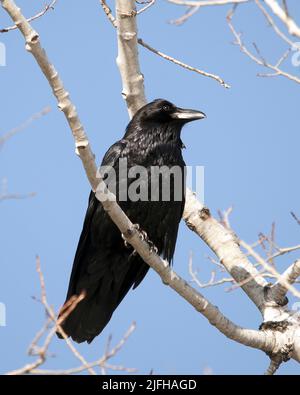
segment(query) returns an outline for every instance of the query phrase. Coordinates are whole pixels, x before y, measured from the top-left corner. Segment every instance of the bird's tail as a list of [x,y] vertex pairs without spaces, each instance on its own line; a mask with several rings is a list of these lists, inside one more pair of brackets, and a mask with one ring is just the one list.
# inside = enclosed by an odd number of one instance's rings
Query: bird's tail
[[[112,300],[106,300],[103,305],[97,301],[97,295],[95,294],[90,295],[83,291],[79,296],[74,295],[65,302],[59,313],[57,321],[66,336],[71,338],[75,341],[79,343],[86,341],[90,344],[96,336],[100,334],[111,318],[114,311],[117,306],[112,304]],[[64,338],[63,334],[58,329],[57,334],[59,338]]]
[[[144,278],[149,268],[149,266],[142,261],[140,257],[137,256],[130,260],[119,261],[113,277],[109,270],[101,279],[90,284],[87,290],[83,290],[79,296],[73,295],[67,298],[67,300],[60,311],[58,318],[58,322],[66,335],[71,337],[75,341],[79,343],[86,341],[90,344],[94,338],[101,333],[112,317],[113,313],[125,296],[131,287],[136,288]],[[57,332],[58,337],[63,338],[62,333]]]

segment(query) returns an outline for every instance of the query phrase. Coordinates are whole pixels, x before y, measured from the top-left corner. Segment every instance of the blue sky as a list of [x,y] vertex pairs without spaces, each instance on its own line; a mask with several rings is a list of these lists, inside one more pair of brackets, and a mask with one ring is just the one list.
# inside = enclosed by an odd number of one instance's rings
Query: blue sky
[[[282,78],[260,78],[255,75],[262,70],[232,44],[233,38],[226,23],[227,7],[205,8],[181,27],[168,24],[169,20],[181,15],[185,9],[168,4],[165,0],[160,2],[138,18],[139,36],[151,45],[189,64],[219,75],[232,86],[228,91],[212,80],[187,71],[154,55],[143,48],[138,48],[148,101],[161,96],[183,107],[199,109],[208,114],[205,121],[188,125],[183,132],[182,138],[187,148],[183,153],[187,164],[205,166],[205,201],[214,214],[233,205],[232,225],[239,236],[249,242],[255,241],[260,231],[267,233],[273,221],[277,223],[277,243],[282,246],[298,244],[300,229],[290,215],[291,209],[300,215],[299,202],[299,85]],[[40,255],[50,303],[57,309],[64,300],[73,258],[86,209],[89,187],[79,159],[74,155],[73,140],[64,117],[58,110],[49,86],[32,58],[24,49],[24,39],[17,30],[0,36],[7,49],[7,67],[0,67],[1,105],[2,112],[0,128],[1,134],[20,124],[34,113],[49,105],[52,111],[12,138],[0,150],[0,178],[7,178],[10,193],[37,192],[33,199],[1,201],[0,300],[7,307],[7,327],[0,327],[0,373],[22,366],[31,359],[25,355],[27,346],[44,321],[43,308],[31,298],[39,295],[39,283],[35,268],[35,254]],[[78,345],[79,349],[87,360],[91,361],[101,356],[109,333],[113,334],[113,342],[117,342],[134,319],[138,328],[114,361],[146,373],[153,369],[155,373],[200,374],[208,367],[216,374],[261,374],[267,366],[269,360],[261,352],[244,347],[229,340],[208,324],[206,320],[164,284],[152,271],[138,289],[129,293],[102,334],[90,345]],[[122,136],[128,121],[127,109],[121,95],[121,81],[115,61],[117,53],[115,32],[104,16],[98,1],[90,2],[83,7],[81,2],[59,1],[55,10],[34,23],[49,57],[56,66],[77,108],[99,162],[109,146]],[[256,42],[267,59],[274,62],[283,54],[285,46],[267,25],[263,17],[254,4],[248,4],[236,10],[235,27],[243,33],[246,44]],[[243,327],[256,328],[260,325],[260,314],[241,290],[226,292],[224,287],[203,290],[204,294],[232,320]],[[174,264],[175,270],[188,280],[188,254],[193,251],[194,263],[200,270],[201,280],[208,280],[212,266],[206,255],[212,255],[202,241],[181,224]],[[55,339],[50,350],[56,354],[44,365],[50,368],[69,368],[79,364],[62,341]],[[45,5],[43,1],[30,2],[18,0],[25,14],[30,17]],[[290,361],[279,370],[281,374],[300,374],[299,365]],[[283,257],[278,263],[282,271],[297,255]],[[290,1],[292,15],[300,15],[300,2]],[[0,9],[0,26],[12,24],[4,12]],[[287,61],[286,69],[299,76],[300,71]]]

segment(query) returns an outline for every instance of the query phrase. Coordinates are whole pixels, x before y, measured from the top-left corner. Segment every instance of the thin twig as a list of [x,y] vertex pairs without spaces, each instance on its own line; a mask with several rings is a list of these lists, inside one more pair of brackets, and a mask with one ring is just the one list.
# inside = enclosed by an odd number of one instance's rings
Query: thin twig
[[[249,51],[242,41],[241,38],[241,34],[237,33],[232,23],[232,19],[234,11],[234,9],[228,13],[227,17],[227,21],[230,29],[236,39],[235,44],[239,46],[240,50],[256,63],[261,66],[271,69],[275,73],[269,74],[259,74],[259,76],[270,77],[278,76],[282,76],[288,78],[288,79],[300,84],[300,78],[294,75],[288,73],[280,69],[278,65],[285,59],[286,55],[285,53],[283,57],[282,56],[276,66],[269,63],[263,58],[260,56],[259,58]],[[257,50],[257,45],[256,48]]]
[[156,0],[151,0],[149,1],[143,2],[139,2],[139,4],[147,4],[144,7],[137,11],[137,15],[138,15],[144,12],[148,9],[155,4]]
[[177,26],[181,25],[187,21],[190,18],[197,13],[200,8],[199,6],[190,6],[186,9],[188,10],[180,17],[176,19],[170,20],[169,23],[172,24],[177,25]]
[[[35,15],[27,19],[28,23],[29,22],[33,21],[41,17],[49,11],[50,9],[53,10],[57,0],[53,0],[50,4],[46,5],[44,9],[42,11]],[[4,33],[17,29],[17,26],[15,25],[11,26],[6,28],[0,29],[0,33]]]
[[271,27],[272,27],[276,34],[290,46],[292,47],[293,45],[293,41],[288,38],[279,28],[275,23],[273,19],[259,0],[255,0],[256,5],[257,5],[262,12]]
[[138,40],[139,44],[146,48],[150,51],[166,60],[167,60],[188,70],[191,71],[195,72],[199,74],[213,79],[220,83],[223,87],[228,88],[230,88],[230,84],[229,86],[223,79],[218,76],[204,71],[191,66],[180,61],[152,47],[148,44],[144,42],[140,37]]
[[106,0],[100,0],[100,4],[102,7],[109,21],[110,21],[114,28],[117,28],[117,24],[116,19],[113,15],[111,10],[109,6],[107,5]]
[[280,248],[279,249],[277,253],[275,253],[266,259],[266,261],[271,263],[273,259],[274,259],[280,256],[296,251],[300,249],[300,245],[296,245],[296,246]]
[[294,212],[292,212],[290,213],[297,223],[299,226],[300,224],[300,220]]
[[[33,374],[59,375],[67,375],[76,374],[85,371],[85,370],[94,368],[98,366],[113,370],[120,371],[125,371],[129,373],[133,373],[138,370],[135,368],[130,368],[118,365],[112,365],[107,363],[107,361],[114,357],[123,347],[128,340],[130,336],[136,328],[135,322],[133,322],[122,338],[117,345],[110,350],[106,350],[105,355],[93,362],[81,365],[75,368],[68,369],[62,370],[48,370],[40,369],[38,370],[34,368],[31,372]],[[111,337],[108,338],[111,339]]]
[[[231,86],[224,82],[222,78],[218,76],[204,71],[191,66],[180,61],[156,49],[152,47],[140,38],[138,38],[137,42],[145,48],[164,59],[169,61],[186,69],[195,72],[199,74],[213,79],[220,83],[220,84],[226,88],[231,88],[229,87]],[[103,9],[109,20],[116,29],[117,25],[117,22],[115,18],[114,18],[110,9],[107,5],[105,0],[100,0],[100,3]]]
[[286,11],[286,9],[282,9],[279,4],[276,0],[264,0],[265,3],[272,11],[286,26],[290,34],[295,36],[300,37],[300,28],[296,23]]
[[9,200],[14,200],[25,199],[30,198],[36,196],[36,192],[32,192],[25,194],[21,194],[3,193],[0,194],[0,201]]
[[279,274],[276,269],[272,266],[257,253],[249,244],[242,240],[240,240],[240,245],[247,250],[256,261],[268,272],[272,274],[279,279],[283,286],[287,288],[293,295],[299,298],[300,298],[300,293],[296,288],[291,285],[286,277]]
[[[9,375],[19,375],[31,373],[35,369],[42,365],[46,361],[48,349],[53,337],[57,331],[63,332],[58,321],[57,325],[54,325],[49,332],[42,347],[37,347],[37,341],[44,335],[45,325],[37,334],[33,340],[29,348],[30,354],[34,350],[35,355],[38,355],[38,358],[32,364],[27,364],[22,368],[6,373]],[[39,278],[41,290],[41,302],[45,309],[47,315],[50,320],[54,323],[56,323],[56,316],[52,308],[48,305],[44,277],[41,268],[40,258],[37,255],[36,260],[36,267]],[[76,349],[72,343],[67,338],[67,343],[72,352],[81,362],[84,366],[88,365],[84,358]],[[72,305],[69,310],[66,314],[70,314],[70,313],[77,305],[82,299],[82,296],[79,296],[72,301]],[[96,374],[91,368],[87,368],[90,374]]]
[[[78,373],[83,371],[87,371],[91,374],[96,374],[93,368],[97,366],[103,367],[106,369],[125,371],[129,373],[137,372],[135,368],[128,368],[123,366],[106,364],[117,354],[125,344],[130,336],[136,328],[136,324],[133,322],[117,345],[110,349],[110,340],[108,343],[104,355],[95,362],[88,363],[69,340],[60,325],[83,299],[85,295],[81,294],[72,298],[64,305],[64,309],[59,318],[56,322],[56,314],[50,306],[47,300],[45,281],[41,266],[40,258],[36,256],[36,268],[39,278],[41,290],[41,297],[40,301],[44,307],[48,318],[41,330],[39,330],[31,343],[28,350],[29,355],[38,357],[33,363],[27,364],[21,368],[7,373],[9,375],[36,374],[60,374],[62,375]],[[51,370],[37,369],[46,361],[50,344],[54,336],[57,331],[62,334],[74,356],[80,360],[81,364],[78,368],[60,370]],[[38,346],[38,343],[47,332],[46,338],[42,346]]]
[[16,134],[28,127],[32,122],[38,119],[47,114],[51,111],[51,106],[46,106],[48,107],[43,108],[40,112],[36,113],[31,116],[25,121],[20,125],[12,129],[6,133],[1,136],[0,137],[0,147]]

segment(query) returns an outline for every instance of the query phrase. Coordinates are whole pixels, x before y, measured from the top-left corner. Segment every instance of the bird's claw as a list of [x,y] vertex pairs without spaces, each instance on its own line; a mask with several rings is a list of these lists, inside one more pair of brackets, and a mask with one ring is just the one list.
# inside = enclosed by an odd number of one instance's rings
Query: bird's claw
[[125,247],[129,249],[130,247],[131,249],[131,245],[130,244],[126,239],[123,233],[122,232],[121,236],[124,241],[124,243]]
[[150,251],[150,253],[153,253],[158,254],[158,249],[152,241],[148,240],[149,247]]
[[[150,253],[154,253],[156,254],[158,253],[158,249],[155,245],[149,238],[146,232],[147,231],[142,230],[139,224],[134,224],[133,227],[138,233],[140,239],[143,241],[147,242],[147,243],[149,246]],[[131,244],[127,241],[123,233],[122,236],[121,234],[123,241],[124,239],[124,244],[126,248],[132,248]],[[137,251],[135,250],[133,250],[132,255],[137,255]]]
[[[122,232],[121,236],[124,241],[124,243],[125,247],[129,249],[130,248],[132,248],[131,244],[127,241],[125,236]],[[140,234],[140,225],[138,224],[133,224],[133,228]],[[136,250],[134,250],[132,254],[135,255],[136,255]]]
[[146,232],[147,231],[141,230],[139,230],[139,238],[143,241],[144,241],[148,242],[149,238],[148,240],[148,236]]
[[129,258],[134,257],[137,255],[137,251],[134,249],[132,253],[131,253]]
[[158,253],[158,249],[155,245],[149,238],[146,232],[147,231],[145,231],[141,229],[139,224],[135,224],[134,226],[137,231],[138,231],[140,239],[143,241],[147,242],[148,246],[149,244],[149,249],[152,254],[153,252],[156,254]]

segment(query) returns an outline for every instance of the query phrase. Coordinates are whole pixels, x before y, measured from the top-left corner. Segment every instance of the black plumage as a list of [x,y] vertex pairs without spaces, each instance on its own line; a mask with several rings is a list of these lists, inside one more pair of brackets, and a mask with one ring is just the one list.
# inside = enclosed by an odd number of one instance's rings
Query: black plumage
[[[160,255],[171,263],[174,253],[179,223],[182,215],[185,201],[183,191],[179,199],[174,197],[175,177],[171,178],[170,189],[170,201],[164,201],[161,191],[164,180],[162,176],[156,186],[156,201],[151,200],[151,167],[156,166],[177,166],[182,170],[181,183],[184,192],[184,169],[185,165],[182,155],[183,146],[180,135],[182,127],[187,122],[206,117],[202,112],[191,110],[184,110],[163,99],[158,99],[141,108],[134,116],[127,127],[124,137],[109,148],[102,161],[102,166],[112,166],[116,172],[116,194],[118,203],[133,223],[138,224],[142,230],[146,232],[149,239],[156,247]],[[91,191],[88,207],[74,261],[66,301],[74,295],[79,295],[84,289],[86,296],[63,322],[62,326],[67,335],[77,342],[87,341],[89,343],[100,333],[109,321],[114,311],[127,293],[131,287],[136,288],[146,275],[149,267],[133,250],[130,246],[125,245],[119,230],[104,210],[102,205]],[[133,166],[142,166],[147,169],[149,199],[145,201],[120,200],[120,193],[119,188],[123,181],[119,180],[119,159],[126,158],[128,170]],[[127,189],[134,180],[126,175]]]

